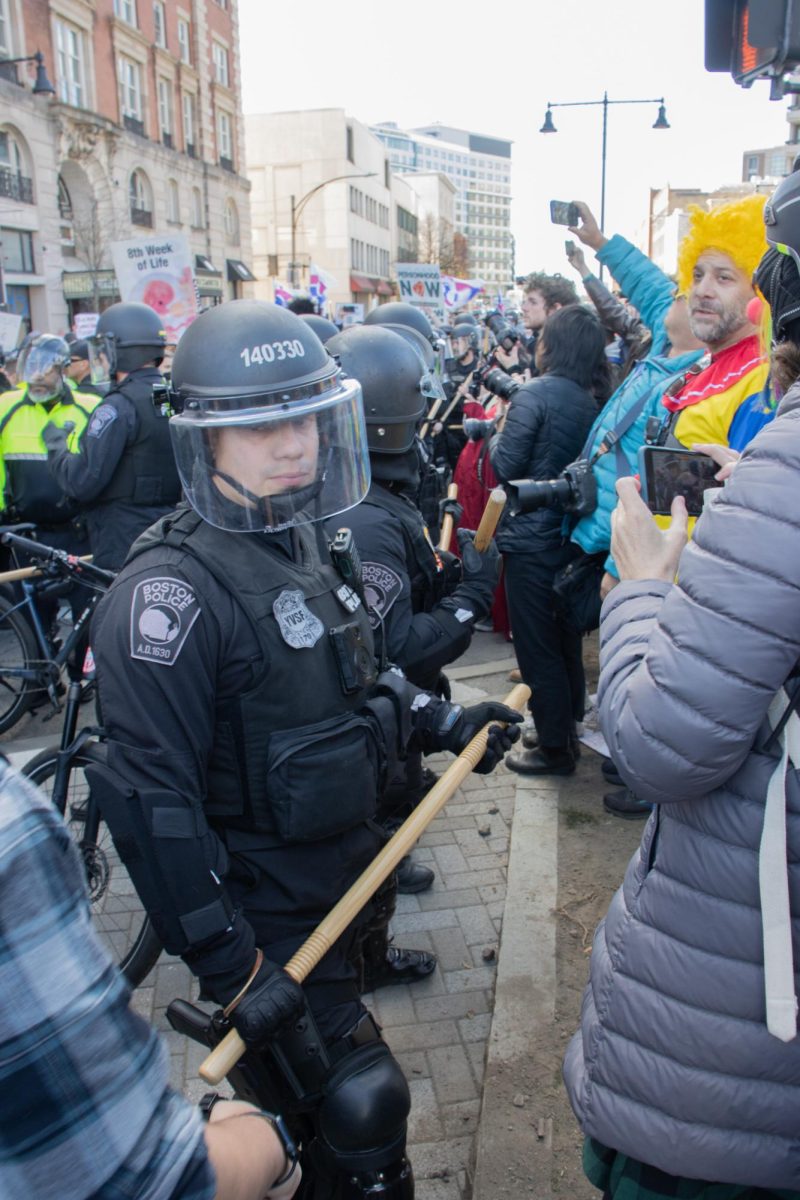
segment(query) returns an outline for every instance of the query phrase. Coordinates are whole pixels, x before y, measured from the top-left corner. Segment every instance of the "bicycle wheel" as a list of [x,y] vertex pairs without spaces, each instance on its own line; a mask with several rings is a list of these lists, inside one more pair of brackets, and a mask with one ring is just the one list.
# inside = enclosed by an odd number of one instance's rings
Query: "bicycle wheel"
[[13,673],[39,665],[40,659],[33,632],[22,613],[0,596],[0,734],[8,731],[30,708],[35,696],[41,692],[41,684]]
[[[94,760],[90,744],[72,758],[66,803],[65,820],[81,852],[85,867],[94,927],[116,964],[134,987],[141,983],[155,964],[161,952],[160,942],[143,908],[125,867],[119,857],[107,828],[91,802],[84,768]],[[43,750],[23,768],[23,774],[50,796],[57,763],[57,747]]]

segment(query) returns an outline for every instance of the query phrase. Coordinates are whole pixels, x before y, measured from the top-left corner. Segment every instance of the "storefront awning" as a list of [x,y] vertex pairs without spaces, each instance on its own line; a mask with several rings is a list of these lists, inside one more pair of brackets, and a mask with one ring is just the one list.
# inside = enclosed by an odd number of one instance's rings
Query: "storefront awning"
[[350,279],[350,288],[352,292],[359,293],[375,293],[377,290],[377,283],[374,279],[360,275],[355,274],[351,274]]
[[62,277],[63,295],[68,300],[75,300],[92,298],[95,294],[95,283],[98,295],[106,297],[119,297],[119,292],[115,272],[111,270],[84,271],[63,272]]
[[201,254],[195,254],[195,268],[203,273],[213,275],[220,276],[221,272],[216,269],[209,257]]
[[377,294],[384,296],[390,296],[394,294],[394,290],[390,284],[382,280],[377,282]]
[[239,260],[227,259],[227,277],[230,282],[248,282],[255,281],[255,277],[248,266]]

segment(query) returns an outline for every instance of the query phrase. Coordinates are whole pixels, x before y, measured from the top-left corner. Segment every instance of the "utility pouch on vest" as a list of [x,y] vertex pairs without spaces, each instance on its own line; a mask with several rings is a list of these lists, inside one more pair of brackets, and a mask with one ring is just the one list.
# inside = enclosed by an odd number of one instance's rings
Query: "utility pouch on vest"
[[343,691],[348,695],[370,688],[377,680],[377,670],[372,650],[365,640],[363,632],[357,622],[330,629],[329,636],[336,659]]
[[269,803],[279,835],[287,842],[314,841],[340,833],[373,817],[383,774],[383,755],[369,718],[358,714],[348,714],[324,722],[274,733],[270,736],[267,765]]

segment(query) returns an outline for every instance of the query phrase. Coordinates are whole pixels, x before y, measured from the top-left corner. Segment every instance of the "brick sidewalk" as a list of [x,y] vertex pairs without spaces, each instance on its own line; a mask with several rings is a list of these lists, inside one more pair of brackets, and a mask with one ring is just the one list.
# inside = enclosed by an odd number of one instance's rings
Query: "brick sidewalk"
[[[464,1200],[471,1195],[471,1176],[493,1002],[496,955],[505,898],[506,869],[516,778],[502,767],[488,776],[470,775],[429,828],[414,855],[436,869],[436,880],[430,892],[400,897],[392,926],[398,945],[435,951],[439,960],[434,974],[420,983],[383,989],[365,998],[408,1078],[412,1099],[408,1148],[416,1175],[418,1200]],[[164,957],[133,998],[133,1007],[159,1029],[169,1045],[173,1085],[195,1102],[208,1087],[196,1075],[204,1049],[168,1029],[165,1008],[174,997],[196,998],[197,988],[185,965]],[[426,760],[440,773],[452,759],[444,755]]]

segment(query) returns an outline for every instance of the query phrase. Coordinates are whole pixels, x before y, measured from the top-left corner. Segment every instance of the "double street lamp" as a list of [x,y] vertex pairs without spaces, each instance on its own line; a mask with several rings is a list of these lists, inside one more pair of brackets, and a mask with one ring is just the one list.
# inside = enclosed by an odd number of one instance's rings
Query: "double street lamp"
[[[653,99],[610,100],[605,90],[602,99],[593,101],[554,103],[548,102],[543,124],[539,132],[545,134],[558,132],[553,122],[552,109],[566,107],[603,106],[602,129],[601,192],[600,228],[604,231],[605,221],[606,174],[608,109],[610,105],[651,104],[658,104],[658,114],[652,128],[658,130],[665,130],[670,128],[666,115],[664,97]],[[603,270],[601,265],[600,274],[601,279]]]
[[293,288],[297,285],[296,240],[296,234],[299,218],[307,202],[318,192],[329,184],[345,180],[369,178],[377,176],[377,172],[368,172],[370,173],[345,174],[330,178],[322,182],[311,189],[296,202],[294,194],[290,196],[291,210],[291,244],[290,281]]

